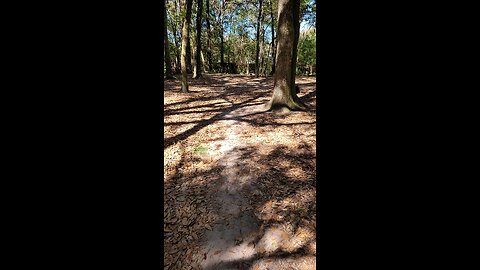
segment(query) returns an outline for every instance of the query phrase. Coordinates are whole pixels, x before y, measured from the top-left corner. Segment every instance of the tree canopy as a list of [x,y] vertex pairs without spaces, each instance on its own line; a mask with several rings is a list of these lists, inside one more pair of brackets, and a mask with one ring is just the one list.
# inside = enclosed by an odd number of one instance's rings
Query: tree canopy
[[[257,63],[261,77],[271,74],[275,60],[278,19],[278,0],[206,0],[202,1],[192,0],[189,40],[188,48],[192,63],[196,63],[197,39],[196,21],[198,16],[197,12],[201,10],[201,26],[200,51],[199,55],[202,67],[201,71],[249,74],[255,73]],[[316,60],[315,48],[316,40],[315,32],[316,4],[315,0],[300,0],[300,35],[297,58],[297,74],[309,73]],[[185,0],[166,0],[167,36],[170,48],[168,57],[175,73],[180,74],[181,43],[183,19],[186,15]],[[203,8],[198,9],[198,3],[202,4]],[[188,72],[192,73],[193,69],[189,67]],[[259,15],[260,5],[263,12]],[[209,62],[213,65],[210,71]],[[257,47],[259,52],[257,57]]]

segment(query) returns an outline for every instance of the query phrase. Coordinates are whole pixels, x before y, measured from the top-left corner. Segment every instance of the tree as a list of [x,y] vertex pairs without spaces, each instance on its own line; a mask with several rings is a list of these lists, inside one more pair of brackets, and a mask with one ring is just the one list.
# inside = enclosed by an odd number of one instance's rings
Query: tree
[[297,66],[301,71],[303,73],[307,72],[307,69],[312,76],[313,68],[316,62],[316,42],[315,29],[311,28],[301,33],[300,32],[300,36],[298,44],[298,51]]
[[179,0],[173,0],[173,5],[168,5],[168,2],[166,2],[166,9],[167,15],[170,19],[169,21],[170,25],[171,32],[173,36],[174,48],[173,47],[175,61],[174,62],[174,69],[175,73],[180,73],[180,61],[181,63],[180,48],[179,43],[181,43],[180,39],[179,41],[180,35],[179,37],[177,29],[178,30],[177,26],[180,25],[179,7]]
[[256,41],[256,49],[255,68],[255,74],[258,79],[259,76],[259,62],[260,42],[260,32],[262,17],[262,4],[263,0],[259,0],[258,17],[257,22]]
[[197,79],[198,78],[202,77],[201,72],[201,61],[200,57],[201,53],[201,38],[202,18],[202,8],[203,4],[202,0],[197,0],[196,31],[197,35],[196,36],[196,45],[197,47],[195,53],[195,63],[193,75],[193,78]]
[[299,36],[300,24],[299,18],[300,8],[300,0],[279,0],[278,7],[277,52],[275,67],[276,65],[276,70],[274,78],[274,86],[272,98],[267,105],[271,111],[282,108],[287,108],[290,110],[307,110],[306,105],[300,100],[296,94],[295,83],[295,78],[297,51],[297,45]]
[[219,0],[223,3],[221,3],[220,14],[219,18],[220,20],[220,31],[221,45],[220,49],[221,59],[221,71],[223,74],[224,70],[224,30],[223,26],[224,22],[224,16],[225,4],[225,0]]
[[170,55],[169,44],[167,28],[167,18],[166,7],[164,10],[164,18],[165,22],[164,33],[164,38],[165,54],[166,74],[166,79],[171,79],[173,78],[172,73],[172,69]]
[[269,0],[270,4],[270,8],[271,24],[271,38],[272,62],[272,67],[271,74],[273,75],[275,72],[275,60],[276,56],[275,43],[275,34],[274,30],[275,26],[275,18],[273,14],[273,0]]
[[[189,34],[187,44],[187,71],[190,75],[192,71],[192,49],[191,40],[192,38],[190,34],[190,25],[189,25],[188,29]],[[190,16],[190,20],[191,22],[191,18]],[[193,3],[193,0],[189,0],[192,1]]]
[[190,23],[192,3],[192,0],[185,0],[185,14],[183,22],[182,33],[182,39],[181,62],[181,68],[182,78],[181,82],[182,86],[181,91],[184,92],[188,92],[187,71],[187,46],[189,42]]
[[212,52],[211,43],[211,36],[210,17],[210,8],[209,4],[210,0],[206,0],[206,16],[207,36],[207,56],[208,68],[209,72],[211,72],[213,68],[212,65],[212,55],[211,50]]

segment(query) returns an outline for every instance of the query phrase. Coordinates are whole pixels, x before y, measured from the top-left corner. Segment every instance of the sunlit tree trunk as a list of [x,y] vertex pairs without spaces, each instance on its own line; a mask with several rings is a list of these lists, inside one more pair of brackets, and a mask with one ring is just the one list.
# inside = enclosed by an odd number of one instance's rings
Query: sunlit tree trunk
[[172,69],[170,55],[169,45],[167,28],[168,22],[167,18],[166,7],[164,9],[164,21],[165,25],[164,30],[164,38],[165,54],[166,74],[166,79],[170,79],[173,78],[172,73]]
[[275,26],[274,28],[275,23],[275,19],[273,11],[273,0],[270,0],[270,6],[271,24],[271,29],[272,41],[271,46],[273,63],[272,61],[272,67],[271,74],[273,75],[275,72],[276,51],[275,48],[275,30],[274,32]]
[[208,68],[209,72],[211,72],[213,67],[212,64],[212,57],[211,50],[212,52],[211,41],[211,36],[210,17],[210,8],[209,4],[211,0],[206,0],[206,15],[207,35],[207,54]]
[[[192,53],[191,38],[192,38],[190,34],[190,25],[189,28],[189,35],[187,43],[187,71],[190,75],[192,72]],[[194,0],[189,0],[192,1]]]
[[186,8],[185,16],[183,21],[182,34],[182,43],[181,64],[182,78],[181,82],[182,86],[181,91],[184,92],[188,92],[187,71],[187,48],[189,40],[189,33],[192,3],[192,0],[185,0],[185,10]]
[[257,21],[256,41],[256,49],[255,68],[255,74],[258,79],[259,73],[259,62],[260,42],[260,31],[262,16],[262,4],[263,0],[259,0],[259,7]]
[[196,62],[194,68],[193,78],[197,79],[198,78],[202,77],[201,73],[201,63],[200,59],[201,51],[201,38],[202,18],[203,4],[202,0],[197,0],[197,4],[196,33],[196,45],[195,58]]
[[[192,52],[191,53],[191,72],[194,73],[197,61],[196,63],[196,40],[195,36],[192,30],[192,33],[190,33],[191,47]],[[193,79],[193,76],[192,77]]]
[[277,46],[276,69],[274,80],[274,85],[273,94],[268,107],[273,110],[283,108],[287,108],[291,110],[307,110],[306,106],[301,101],[296,94],[295,85],[295,76],[297,52],[297,47],[299,32],[299,16],[300,0],[279,0],[278,15],[278,29],[277,33],[278,37]]
[[[172,31],[174,38],[174,42],[175,46],[174,50],[175,54],[175,73],[178,73],[180,70],[181,63],[180,65],[181,59],[180,53],[181,55],[181,53],[179,49],[179,42],[177,39],[178,35],[177,30],[177,25],[175,21],[176,20],[172,20]],[[174,0],[175,6],[175,12],[178,13],[179,13],[178,8],[178,1],[180,0]]]
[[[263,75],[265,76],[267,75],[267,71],[268,61],[264,61],[266,62],[263,65],[262,63],[263,67]],[[265,54],[264,58],[265,60],[268,56],[269,54],[270,56],[270,48],[272,47],[268,46],[267,49],[268,49],[266,54]],[[263,61],[261,62],[263,63]]]
[[223,15],[224,10],[225,0],[222,0],[222,2],[220,12],[220,31],[221,45],[220,49],[221,59],[221,71],[223,74],[224,70],[224,32],[223,23],[223,19],[224,13]]
[[204,73],[206,70],[206,64],[203,52],[201,49],[200,53],[202,65],[203,71]]
[[265,52],[264,41],[264,32],[265,32],[263,28],[263,22],[261,25],[261,31],[260,48],[260,57],[259,70],[259,74],[263,74],[264,68],[263,69],[264,59]]

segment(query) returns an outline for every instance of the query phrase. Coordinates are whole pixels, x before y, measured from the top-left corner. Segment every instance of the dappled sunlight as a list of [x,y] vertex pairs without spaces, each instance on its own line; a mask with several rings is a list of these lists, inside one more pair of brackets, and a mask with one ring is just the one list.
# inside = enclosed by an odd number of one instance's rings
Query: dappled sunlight
[[282,256],[277,256],[269,257],[259,260],[249,269],[254,270],[263,270],[284,269],[307,270],[315,270],[316,266],[315,262],[316,260],[315,256],[307,255],[308,256],[296,255],[294,256],[288,256],[290,257]]
[[[273,86],[271,78],[258,78],[236,75],[226,76],[205,73],[205,86],[200,79],[189,87],[195,93],[179,94],[176,80],[165,82],[166,87],[173,87],[165,92],[164,202],[165,262],[172,269],[187,269],[189,265],[194,269],[238,269],[239,265],[248,269],[279,269],[275,265],[295,265],[301,270],[316,253],[315,229],[316,225],[315,202],[316,149],[315,142],[315,111],[299,112],[283,115],[262,111],[262,105],[270,99]],[[307,98],[306,104],[315,104],[315,78],[307,78],[298,80],[303,92],[298,96]]]

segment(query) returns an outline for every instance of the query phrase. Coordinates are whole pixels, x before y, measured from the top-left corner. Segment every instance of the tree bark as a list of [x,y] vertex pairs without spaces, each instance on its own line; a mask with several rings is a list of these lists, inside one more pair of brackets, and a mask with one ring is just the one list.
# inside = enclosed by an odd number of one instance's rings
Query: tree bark
[[[164,9],[164,21],[165,25],[164,30],[164,38],[165,54],[166,74],[166,79],[171,79],[173,78],[172,73],[172,68],[171,64],[170,53],[168,37],[168,33],[167,29],[168,23],[166,10],[166,6]],[[167,2],[166,0],[166,2],[165,5]]]
[[[191,73],[193,73],[195,72],[196,62],[196,39],[194,34],[193,33],[193,29],[191,33],[190,34],[191,50]],[[193,76],[192,77],[193,79]]]
[[[262,59],[262,61],[263,74],[266,78],[267,74],[267,69],[268,61],[266,61],[266,59],[264,64]],[[266,49],[268,49],[266,54],[265,55],[264,59],[265,59],[269,56],[267,55],[270,55],[270,51],[271,47],[269,45],[268,48]]]
[[[181,59],[179,48],[179,43],[177,39],[178,36],[177,31],[177,25],[175,21],[176,20],[172,20],[172,32],[174,36],[174,40],[175,48],[174,47],[175,55],[175,73],[178,74],[180,70],[181,66],[180,61],[181,63]],[[179,12],[178,9],[178,5],[177,1],[179,0],[174,0],[175,6],[175,11],[178,15]]]
[[[190,29],[190,25],[189,27],[189,35],[187,43],[187,71],[190,75],[192,72],[192,49],[191,42]],[[192,1],[194,0],[189,0]]]
[[[264,68],[263,68],[265,52],[264,43],[264,36],[265,32],[263,28],[263,22],[261,24],[261,31],[260,48],[260,59],[259,70],[259,74],[263,74],[264,72]],[[263,21],[263,17],[262,20]]]
[[210,17],[210,9],[209,2],[212,0],[206,0],[206,15],[207,35],[207,53],[208,69],[210,73],[212,70],[212,57],[211,50],[212,52],[211,43],[211,36]]
[[202,65],[203,71],[204,73],[206,70],[206,63],[203,52],[201,49],[200,53]]
[[275,26],[274,28],[275,23],[275,19],[273,13],[273,2],[274,1],[270,0],[270,6],[271,24],[271,28],[272,40],[271,47],[272,45],[271,51],[272,49],[272,60],[273,58],[271,74],[273,75],[275,72],[275,64],[276,58],[275,60],[276,55],[275,44],[275,37],[274,33]]
[[182,78],[181,82],[182,86],[181,91],[184,92],[188,92],[187,71],[187,48],[189,41],[189,33],[192,3],[192,0],[185,0],[185,7],[186,11],[185,16],[183,21],[182,34],[182,43],[181,64]]
[[260,39],[260,30],[262,11],[262,4],[263,0],[259,0],[259,11],[257,21],[256,43],[256,49],[255,68],[255,75],[258,79],[259,73],[259,63]]
[[223,23],[223,19],[224,13],[223,15],[224,10],[225,0],[222,0],[222,2],[220,12],[220,31],[221,45],[220,49],[221,59],[221,73],[224,73],[224,32]]
[[201,53],[201,38],[202,18],[203,4],[202,0],[197,0],[197,11],[196,30],[196,34],[197,32],[196,39],[196,44],[195,59],[196,61],[194,69],[193,78],[197,79],[201,77],[202,77],[201,66],[201,61],[200,57]]
[[282,108],[287,108],[290,110],[307,110],[306,105],[300,100],[296,94],[295,85],[295,76],[297,52],[297,47],[299,32],[299,16],[300,0],[279,0],[278,23],[278,29],[277,33],[278,37],[277,46],[276,69],[274,80],[274,86],[272,98],[268,104],[270,110],[274,110]]

